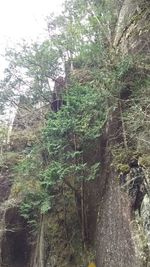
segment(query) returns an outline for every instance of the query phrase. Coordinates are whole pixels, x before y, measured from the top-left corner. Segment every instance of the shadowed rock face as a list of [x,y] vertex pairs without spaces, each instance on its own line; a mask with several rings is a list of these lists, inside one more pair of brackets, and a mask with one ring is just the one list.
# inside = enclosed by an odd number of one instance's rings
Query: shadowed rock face
[[0,172],[0,204],[6,200],[8,199],[10,192],[11,186],[11,182],[9,176],[9,171],[6,169],[2,170]]
[[1,267],[27,267],[30,265],[28,265],[30,257],[30,245],[28,241],[28,237],[26,224],[24,220],[19,214],[17,210],[17,208],[11,208],[6,211],[5,216],[5,231],[2,237],[1,246],[1,258],[2,260]]

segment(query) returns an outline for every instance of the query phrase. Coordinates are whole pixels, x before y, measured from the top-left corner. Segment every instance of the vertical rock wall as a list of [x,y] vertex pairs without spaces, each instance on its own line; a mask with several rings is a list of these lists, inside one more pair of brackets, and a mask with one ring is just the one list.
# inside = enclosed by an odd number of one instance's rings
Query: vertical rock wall
[[[141,263],[136,256],[136,250],[131,227],[132,225],[129,214],[129,203],[126,195],[121,193],[117,180],[117,175],[111,165],[111,147],[115,146],[116,142],[119,144],[119,140],[117,140],[118,131],[122,131],[121,125],[116,126],[114,114],[111,121],[107,126],[108,130],[107,137],[107,144],[105,154],[105,158],[107,158],[107,162],[103,167],[103,171],[100,178],[106,183],[103,191],[103,195],[100,196],[99,203],[100,203],[99,208],[97,224],[97,241],[96,245],[97,253],[97,267],[128,267],[126,266],[134,267],[149,266]],[[120,13],[116,29],[116,33],[113,46],[124,54],[132,53],[148,55],[150,48],[149,42],[150,16],[150,1],[129,0],[125,0],[120,11]],[[119,121],[119,111],[116,115],[116,121]],[[113,135],[115,141],[110,141]]]
[[103,194],[100,193],[99,198],[99,208],[97,224],[96,244],[97,256],[97,267],[124,267],[131,266],[129,267],[139,266],[135,256],[134,246],[131,234],[130,225],[129,203],[126,194],[122,194],[118,181],[117,175],[111,165],[112,160],[111,155],[111,147],[114,147],[117,143],[122,141],[122,137],[121,122],[119,114],[119,110],[117,109],[112,116],[110,120],[107,125],[107,129],[106,133],[107,139],[107,143],[105,149],[104,156],[106,160],[103,163],[101,175],[100,180],[105,181],[105,184],[103,184]]

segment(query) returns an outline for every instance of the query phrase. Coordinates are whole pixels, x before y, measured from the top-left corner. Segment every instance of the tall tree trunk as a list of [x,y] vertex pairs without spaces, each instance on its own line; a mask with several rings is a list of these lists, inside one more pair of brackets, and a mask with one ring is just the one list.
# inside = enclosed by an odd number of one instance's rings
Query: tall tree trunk
[[41,215],[40,226],[40,227],[37,239],[35,251],[34,257],[33,264],[31,263],[33,267],[44,267],[44,228],[45,220],[44,215]]

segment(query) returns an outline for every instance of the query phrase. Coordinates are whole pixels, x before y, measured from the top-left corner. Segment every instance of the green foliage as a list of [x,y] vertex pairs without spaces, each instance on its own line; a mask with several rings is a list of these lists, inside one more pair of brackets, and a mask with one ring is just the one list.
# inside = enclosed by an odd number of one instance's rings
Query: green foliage
[[[60,71],[59,62],[59,55],[48,39],[41,44],[35,43],[29,46],[28,44],[24,43],[17,49],[10,49],[6,51],[6,59],[9,63],[9,67],[5,69],[5,77],[3,81],[1,81],[1,101],[7,103],[18,104],[18,97],[24,95],[24,92],[26,92],[25,95],[28,96],[28,100],[33,104],[44,100],[49,102],[49,83],[48,79],[56,77]],[[21,92],[18,92],[18,88],[22,87],[25,89]]]
[[51,201],[52,203],[50,196],[46,195],[44,191],[39,191],[41,192],[29,192],[25,194],[24,201],[21,203],[20,208],[20,212],[23,217],[27,220],[29,225],[35,230],[38,226],[39,220],[39,214],[42,214],[48,212],[51,208]]
[[48,121],[43,133],[43,140],[48,151],[50,159],[50,164],[49,166],[42,175],[43,179],[43,184],[50,186],[59,181],[63,180],[68,177],[74,177],[79,181],[85,177],[88,181],[88,179],[93,179],[96,175],[98,164],[88,167],[87,162],[84,162],[84,146],[87,146],[89,142],[96,140],[101,134],[102,129],[105,122],[106,117],[107,113],[106,107],[106,96],[101,92],[97,90],[90,87],[84,86],[76,85],[69,89],[67,93],[64,97],[66,103],[59,112],[55,113],[50,113]]
[[3,168],[7,167],[7,168],[11,169],[11,171],[17,166],[22,158],[20,154],[12,151],[13,152],[9,151],[8,152],[6,151],[5,151],[2,156],[0,162],[0,167]]
[[140,159],[139,158],[140,163],[143,167],[148,168],[146,169],[150,168],[150,155],[149,154],[145,154],[143,155],[142,155]]
[[[1,154],[2,156],[3,149],[6,145],[8,136],[8,126],[1,122],[0,123],[0,148]],[[1,158],[0,163],[2,159],[3,158]]]
[[[55,206],[55,201],[62,190],[62,185],[65,183],[68,188],[72,190],[77,191],[80,186],[82,180],[93,180],[98,175],[100,164],[96,162],[89,164],[85,159],[87,151],[86,151],[85,146],[98,139],[101,134],[107,115],[107,97],[101,91],[89,86],[82,86],[78,84],[74,84],[64,95],[64,102],[66,103],[58,113],[49,112],[48,119],[45,128],[44,126],[42,137],[39,144],[36,144],[31,150],[28,155],[24,155],[16,168],[17,176],[16,183],[16,187],[14,187],[12,193],[17,194],[21,193],[24,197],[24,201],[21,205],[21,214],[29,220],[29,222],[33,222],[34,218],[32,218],[33,210],[35,214],[40,213],[47,213],[51,207]],[[47,157],[47,162],[42,157],[41,153],[46,153]],[[24,180],[24,185],[21,186],[21,181]]]
[[124,174],[128,173],[130,170],[129,165],[125,164],[118,164],[116,170],[117,168],[117,170],[120,174],[122,172]]
[[[110,65],[111,57],[111,46],[114,28],[113,27],[117,17],[115,1],[108,1],[96,4],[96,1],[74,0],[75,1],[66,0],[64,6],[64,10],[62,14],[56,17],[51,15],[47,18],[47,25],[49,37],[41,43],[34,43],[30,45],[24,42],[14,49],[8,49],[6,52],[6,59],[8,62],[8,66],[5,70],[5,76],[0,85],[0,102],[1,106],[8,104],[14,105],[18,105],[18,98],[23,95],[27,96],[32,105],[41,101],[49,103],[50,99],[50,88],[49,79],[55,79],[61,72],[66,64],[75,62],[75,66],[90,68],[101,68],[104,66]],[[106,73],[107,68],[103,68],[103,73]],[[23,88],[23,90],[18,90],[18,88]],[[100,70],[99,75],[101,76]]]
[[77,134],[79,139],[81,138],[83,142],[88,139],[93,139],[100,135],[100,129],[101,129],[106,117],[106,108],[107,110],[106,102],[107,98],[105,94],[99,90],[95,88],[77,85],[76,85],[71,88],[69,88],[64,100],[67,103],[63,107],[59,112],[54,114],[52,112],[49,116],[49,119],[47,123],[47,126],[44,132],[44,136],[45,138],[53,136],[58,137],[58,135],[63,137],[64,135],[68,135],[68,139],[73,134]]
[[128,102],[126,106],[126,109],[123,114],[123,118],[125,123],[126,129],[126,133],[128,140],[129,145],[133,147],[135,149],[137,148],[139,152],[144,153],[149,153],[150,149],[150,145],[149,141],[150,135],[149,136],[150,126],[149,122],[150,106],[150,92],[149,88],[150,84],[150,80],[147,74],[145,73],[139,73],[139,79],[135,79],[135,84],[136,88],[133,92],[132,97]]

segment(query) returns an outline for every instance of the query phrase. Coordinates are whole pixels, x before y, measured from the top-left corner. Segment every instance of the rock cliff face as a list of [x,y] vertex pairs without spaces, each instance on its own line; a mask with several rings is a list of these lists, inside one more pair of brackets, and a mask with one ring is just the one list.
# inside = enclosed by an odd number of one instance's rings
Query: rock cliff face
[[111,119],[107,126],[108,129],[106,134],[107,136],[107,140],[104,157],[105,159],[100,179],[104,181],[103,190],[103,194],[99,196],[99,203],[100,203],[98,212],[96,237],[97,241],[96,243],[97,251],[97,266],[101,267],[108,266],[114,267],[116,266],[120,267],[131,266],[138,266],[135,254],[134,245],[132,238],[131,223],[129,204],[127,195],[122,192],[119,185],[117,176],[119,175],[115,172],[115,168],[111,165],[112,161],[111,150],[115,147],[116,143],[121,142],[122,136],[122,127],[120,122],[119,114],[119,110],[113,114]]
[[18,209],[18,201],[20,200],[11,197],[11,189],[13,182],[12,180],[13,176],[13,172],[11,164],[9,160],[6,165],[6,161],[0,171],[0,266],[3,267],[7,266],[8,267],[27,267],[30,259],[30,242],[29,244],[27,225],[23,217],[20,216]]
[[6,210],[3,218],[5,227],[2,238],[1,243],[1,256],[2,260],[1,267],[5,266],[12,267],[24,267],[28,266],[30,257],[30,246],[28,238],[27,226],[25,220],[20,216],[18,211],[16,207],[11,207]]
[[114,41],[114,46],[119,48],[122,52],[123,54],[128,53],[139,53],[148,52],[149,50],[149,30],[150,26],[149,1],[144,0],[142,1],[134,0],[136,1],[125,0],[120,11],[119,17],[116,30],[116,35]]
[[[144,266],[148,266],[148,260],[145,260],[145,263],[139,258],[137,244],[134,237],[134,228],[129,213],[129,203],[126,195],[121,192],[117,182],[117,174],[111,165],[112,160],[111,157],[111,148],[114,147],[117,139],[118,132],[122,132],[122,126],[114,127],[115,121],[114,115],[112,117],[112,121],[108,124],[107,143],[105,150],[105,158],[107,158],[107,163],[103,165],[104,170],[101,175],[101,179],[105,180],[105,185],[103,193],[99,201],[100,201],[97,224],[97,267],[108,267]],[[114,42],[114,47],[118,50],[125,54],[131,53],[132,54],[148,53],[150,48],[149,40],[150,18],[150,5],[149,1],[125,0],[122,6],[118,20]],[[149,203],[148,196],[146,196],[143,202],[143,213],[146,204],[148,208]],[[147,213],[145,220],[143,216],[144,225],[148,224],[149,216]],[[119,112],[118,115],[116,113],[116,120],[119,121]],[[113,133],[114,141],[110,143]],[[148,247],[146,249],[148,255],[144,257],[149,257]],[[107,173],[105,170],[107,167]]]

